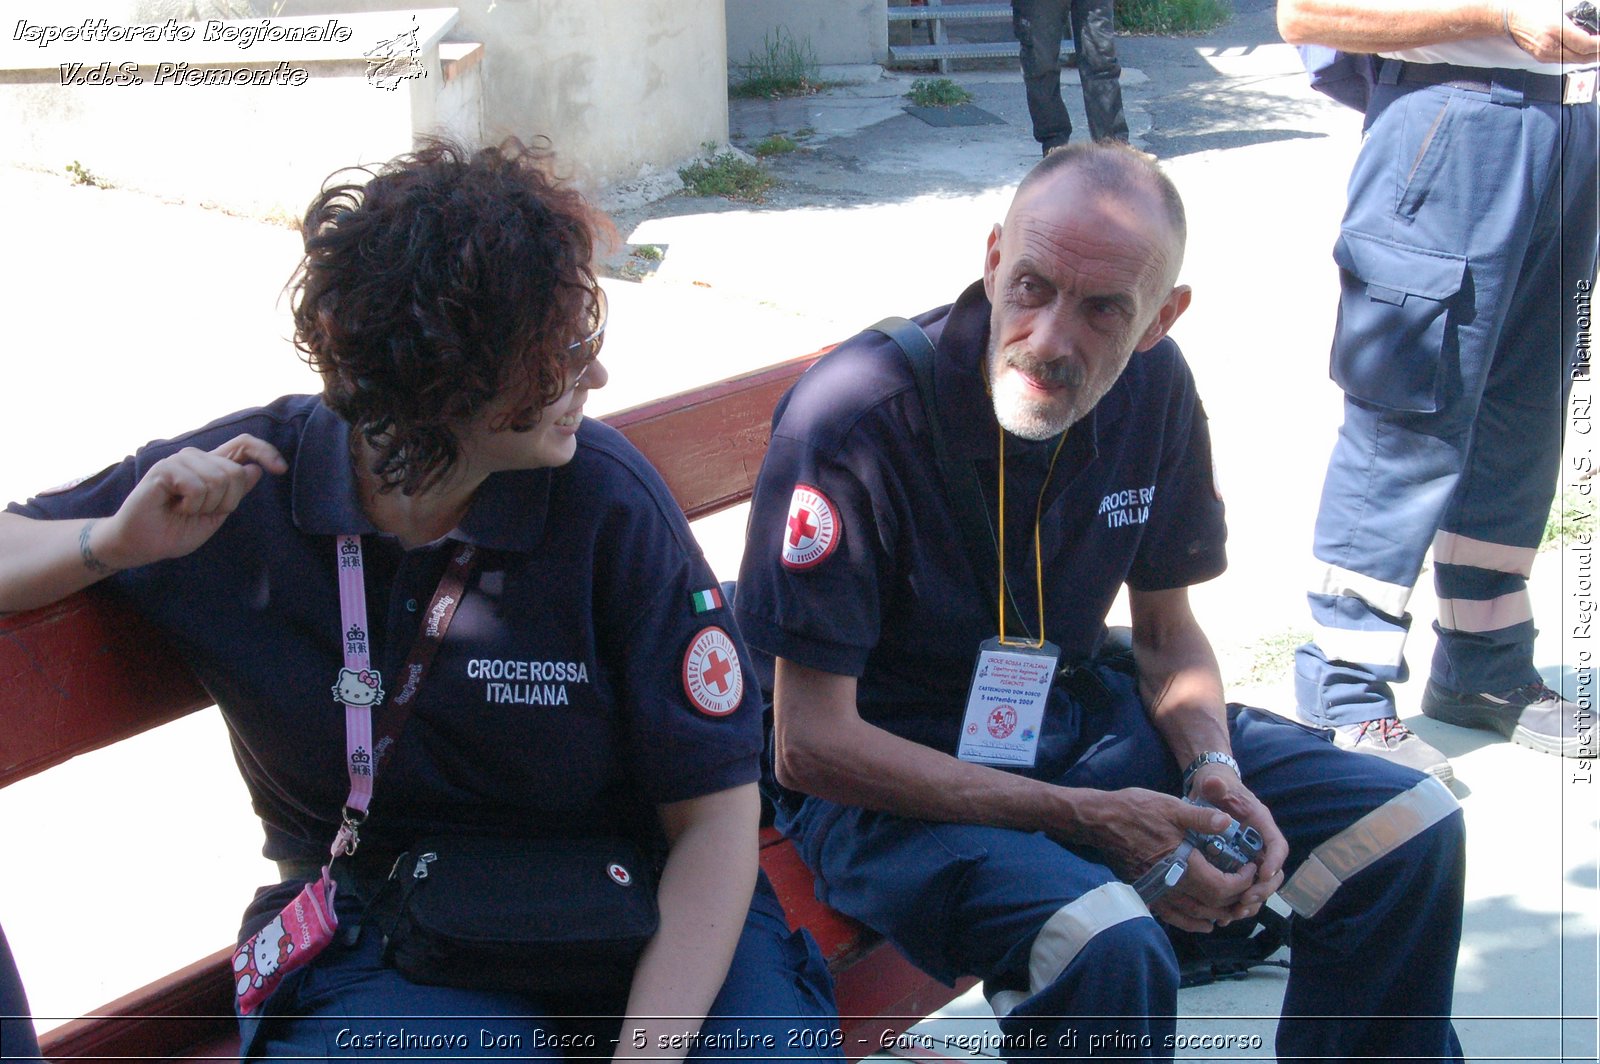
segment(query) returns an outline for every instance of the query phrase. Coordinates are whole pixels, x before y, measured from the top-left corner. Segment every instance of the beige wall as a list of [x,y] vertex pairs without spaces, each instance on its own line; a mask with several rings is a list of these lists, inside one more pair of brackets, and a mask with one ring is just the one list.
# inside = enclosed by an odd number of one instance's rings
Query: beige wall
[[[258,215],[289,205],[296,211],[329,165],[386,158],[409,147],[411,120],[421,132],[479,130],[484,141],[549,136],[566,174],[594,194],[655,174],[668,176],[707,143],[726,144],[728,129],[725,0],[467,0],[455,5],[426,0],[42,0],[27,13],[32,22],[70,24],[93,15],[121,24],[186,19],[351,15],[404,26],[408,17],[373,14],[450,6],[459,11],[446,41],[482,42],[482,56],[449,85],[438,68],[396,94],[368,91],[359,51],[347,71],[319,70],[323,82],[294,89],[123,89],[61,87],[52,67],[10,75],[0,68],[0,129],[19,125],[25,132],[0,144],[0,159],[58,170],[75,158],[114,182],[159,193],[213,201]],[[63,49],[54,45],[21,60],[54,63]],[[105,47],[94,59],[124,60],[123,49]],[[193,46],[184,46],[168,58],[200,60]]]
[[808,42],[820,65],[882,63],[887,55],[887,0],[725,0],[728,35],[728,61],[733,68],[748,62],[751,55],[765,55],[765,39],[781,28],[798,42]]
[[[260,41],[245,49],[226,42],[205,42],[201,25],[193,39],[177,42],[89,42],[58,40],[45,46],[0,39],[0,127],[9,134],[0,142],[0,160],[59,173],[75,161],[99,182],[220,207],[252,216],[298,217],[313,192],[334,169],[385,160],[412,148],[414,129],[443,126],[470,133],[479,123],[468,58],[455,61],[447,79],[437,43],[456,17],[450,10],[422,15],[345,15],[339,20],[350,40],[318,43]],[[416,26],[418,76],[397,80],[391,90],[370,81],[363,51],[410,25]],[[176,83],[163,65],[183,70],[283,72],[283,79],[259,85],[201,85]],[[146,22],[131,10],[102,5],[89,13],[119,27]],[[82,5],[68,18],[63,10],[26,19],[33,25],[76,26],[83,18]],[[88,84],[63,84],[61,67],[80,63]],[[110,84],[94,84],[97,74],[112,79]]]
[[[725,143],[728,134],[725,0],[463,0],[452,39],[480,41],[486,46],[482,68],[485,130],[488,137],[548,135],[571,175],[591,189],[636,178],[645,166],[669,171],[709,142]],[[285,0],[283,15],[344,10],[395,10],[436,6],[440,0]]]

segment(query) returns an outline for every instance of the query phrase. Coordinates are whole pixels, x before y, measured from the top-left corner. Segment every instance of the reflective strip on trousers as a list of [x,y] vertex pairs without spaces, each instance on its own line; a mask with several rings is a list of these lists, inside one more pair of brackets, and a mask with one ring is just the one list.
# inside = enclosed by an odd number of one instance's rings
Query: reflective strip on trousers
[[1519,575],[1525,578],[1530,576],[1537,548],[1514,547],[1441,531],[1436,534],[1433,546],[1434,561],[1438,564],[1465,566]]
[[1533,621],[1533,616],[1530,601],[1526,591],[1520,590],[1486,600],[1443,598],[1438,603],[1440,626],[1455,631],[1480,633],[1497,631]]
[[1341,597],[1353,597],[1359,599],[1375,609],[1392,617],[1402,616],[1413,591],[1412,587],[1385,581],[1331,564],[1320,564],[1314,574],[1309,587],[1312,593]]
[[1315,625],[1313,639],[1327,661],[1343,661],[1380,666],[1397,667],[1403,662],[1406,631],[1397,629],[1360,630]]
[[1029,991],[1001,990],[988,999],[997,1017],[1007,1015],[1022,1002],[1052,984],[1095,935],[1125,921],[1150,916],[1149,911],[1131,885],[1121,882],[1110,882],[1097,887],[1057,911],[1041,928],[1035,938],[1029,957]]
[[1301,917],[1315,916],[1342,884],[1457,810],[1458,803],[1446,786],[1430,776],[1371,812],[1316,848],[1279,892],[1279,896]]

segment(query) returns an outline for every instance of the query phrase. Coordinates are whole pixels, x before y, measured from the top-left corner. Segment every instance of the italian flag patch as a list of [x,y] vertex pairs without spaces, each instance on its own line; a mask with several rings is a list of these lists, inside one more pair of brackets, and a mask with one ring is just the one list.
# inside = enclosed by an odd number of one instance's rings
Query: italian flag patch
[[695,614],[699,614],[722,608],[725,603],[719,588],[713,587],[708,589],[697,592],[692,596],[691,603]]

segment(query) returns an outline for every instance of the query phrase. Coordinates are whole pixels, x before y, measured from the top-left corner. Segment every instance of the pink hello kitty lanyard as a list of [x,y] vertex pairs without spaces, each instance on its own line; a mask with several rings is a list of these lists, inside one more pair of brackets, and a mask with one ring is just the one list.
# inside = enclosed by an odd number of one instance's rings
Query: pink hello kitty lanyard
[[362,550],[359,535],[338,536],[337,565],[345,664],[333,689],[335,699],[345,704],[348,772],[351,788],[343,810],[342,824],[331,848],[331,858],[354,853],[358,844],[358,828],[367,815],[378,765],[391,749],[404,724],[422,680],[440,645],[463,595],[477,552],[471,544],[462,544],[451,559],[432,599],[402,671],[403,686],[391,701],[382,736],[373,744],[372,710],[383,702],[382,676],[370,664]]
[[344,666],[333,689],[334,698],[345,705],[347,752],[346,765],[351,787],[343,809],[342,822],[331,847],[329,864],[264,928],[237,948],[232,958],[237,1010],[246,1018],[268,998],[286,975],[310,962],[328,946],[339,923],[333,906],[336,886],[330,871],[334,861],[357,850],[359,828],[366,818],[377,768],[402,730],[422,680],[441,643],[467,586],[477,551],[472,545],[461,545],[447,565],[404,666],[402,688],[391,701],[380,738],[373,744],[372,710],[383,702],[382,677],[370,662],[362,552],[359,535],[338,536],[336,560],[340,600]]

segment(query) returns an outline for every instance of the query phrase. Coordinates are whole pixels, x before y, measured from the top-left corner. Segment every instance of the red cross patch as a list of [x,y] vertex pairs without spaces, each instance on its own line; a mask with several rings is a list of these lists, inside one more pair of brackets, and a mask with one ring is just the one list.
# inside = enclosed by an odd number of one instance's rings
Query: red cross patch
[[824,494],[809,485],[798,484],[794,490],[783,534],[781,562],[787,567],[796,570],[810,569],[825,560],[837,546],[842,530],[834,507]]
[[710,626],[701,630],[691,641],[683,659],[683,681],[685,693],[694,706],[708,716],[719,717],[732,713],[741,703],[744,691],[742,672],[734,642],[721,627]]

